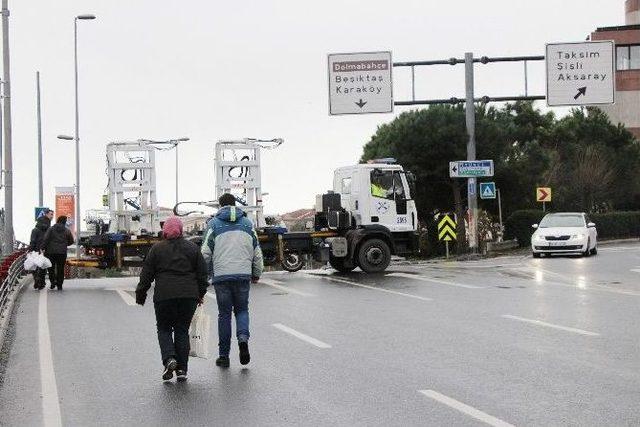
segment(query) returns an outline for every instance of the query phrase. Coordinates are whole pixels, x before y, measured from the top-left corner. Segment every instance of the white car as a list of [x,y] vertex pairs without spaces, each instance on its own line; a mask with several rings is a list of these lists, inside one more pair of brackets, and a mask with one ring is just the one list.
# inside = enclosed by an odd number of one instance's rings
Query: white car
[[539,258],[542,254],[563,253],[580,253],[584,256],[588,256],[597,254],[597,234],[596,225],[590,221],[585,213],[552,213],[545,216],[540,223],[532,226],[535,230],[532,236],[531,242],[533,258]]

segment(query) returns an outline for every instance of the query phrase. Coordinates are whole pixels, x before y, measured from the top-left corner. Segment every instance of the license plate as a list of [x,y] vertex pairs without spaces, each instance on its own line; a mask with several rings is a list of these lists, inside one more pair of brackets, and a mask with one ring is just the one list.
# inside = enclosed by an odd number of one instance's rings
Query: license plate
[[558,242],[549,242],[549,246],[553,247],[564,246],[566,245],[566,242],[560,241]]

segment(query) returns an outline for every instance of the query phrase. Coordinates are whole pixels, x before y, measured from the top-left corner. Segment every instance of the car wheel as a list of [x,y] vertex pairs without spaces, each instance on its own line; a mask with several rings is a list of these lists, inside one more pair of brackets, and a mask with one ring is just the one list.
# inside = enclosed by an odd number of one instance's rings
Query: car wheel
[[598,252],[597,245],[591,250],[591,255],[597,255]]
[[387,243],[379,239],[371,239],[362,243],[358,251],[358,264],[363,271],[367,273],[375,273],[384,271],[388,266],[391,260],[391,252]]
[[581,254],[585,257],[589,257],[591,254],[590,243],[590,239],[587,243],[586,250]]
[[541,258],[541,254],[539,253],[533,252],[532,254],[533,258]]
[[289,272],[296,272],[302,269],[304,265],[304,261],[303,257],[299,254],[295,252],[284,253],[284,258],[281,263],[282,268]]

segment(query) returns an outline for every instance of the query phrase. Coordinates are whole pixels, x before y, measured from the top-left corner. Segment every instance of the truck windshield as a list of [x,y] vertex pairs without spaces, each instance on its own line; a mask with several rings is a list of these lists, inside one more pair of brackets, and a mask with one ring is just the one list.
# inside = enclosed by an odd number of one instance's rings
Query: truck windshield
[[541,228],[564,227],[584,227],[585,223],[584,218],[580,215],[547,215],[541,220],[539,227]]
[[374,197],[385,198],[390,200],[401,199],[406,199],[406,194],[401,175],[398,171],[378,171],[371,171],[371,193]]
[[394,199],[394,180],[392,171],[383,171],[375,170],[370,173],[371,185],[371,192],[372,196],[380,198],[384,198],[392,200]]

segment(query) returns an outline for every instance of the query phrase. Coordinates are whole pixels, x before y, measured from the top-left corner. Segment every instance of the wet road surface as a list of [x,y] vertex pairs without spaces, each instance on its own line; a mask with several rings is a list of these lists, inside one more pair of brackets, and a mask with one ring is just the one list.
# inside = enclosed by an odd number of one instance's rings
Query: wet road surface
[[[152,303],[139,307],[132,301],[136,278],[67,281],[63,292],[25,290],[16,311],[10,355],[0,392],[0,424],[9,426],[54,425],[150,425],[382,425],[539,426],[562,425],[640,425],[640,243],[602,246],[599,255],[587,258],[569,256],[538,259],[516,256],[469,262],[443,262],[395,266],[382,275],[338,274],[329,269],[294,273],[269,273],[251,290],[251,364],[243,368],[237,360],[237,346],[232,345],[231,368],[221,371],[211,360],[191,359],[188,383],[162,383]],[[215,297],[211,294],[204,303],[212,318],[212,354],[217,348]]]

